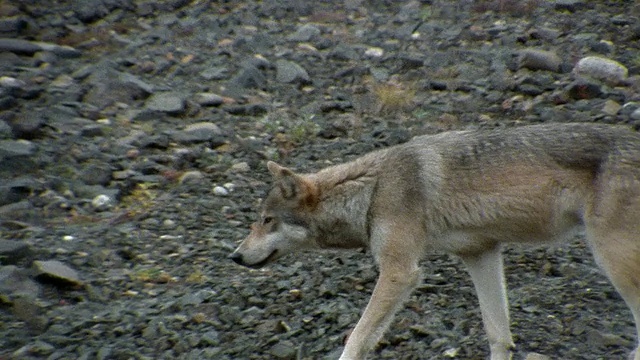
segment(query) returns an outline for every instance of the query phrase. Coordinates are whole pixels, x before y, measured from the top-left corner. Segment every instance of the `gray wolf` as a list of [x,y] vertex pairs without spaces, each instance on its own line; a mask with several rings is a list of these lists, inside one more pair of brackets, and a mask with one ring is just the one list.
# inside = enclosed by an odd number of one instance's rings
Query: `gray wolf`
[[[630,308],[640,333],[640,135],[624,127],[576,123],[535,125],[488,131],[459,131],[417,137],[409,142],[373,152],[348,163],[329,167],[316,173],[300,174],[270,161],[267,166],[274,179],[274,186],[263,201],[259,220],[251,226],[250,234],[229,257],[240,265],[259,268],[291,252],[317,248],[368,248],[379,267],[379,276],[368,305],[348,339],[340,360],[364,359],[383,334],[395,313],[420,279],[419,262],[425,252],[436,250],[459,256],[467,268],[475,287],[490,348],[491,360],[511,359],[514,346],[510,329],[501,247],[505,243],[543,243],[569,237],[577,231],[583,232],[597,262]],[[640,344],[636,346],[629,359],[640,360]]]

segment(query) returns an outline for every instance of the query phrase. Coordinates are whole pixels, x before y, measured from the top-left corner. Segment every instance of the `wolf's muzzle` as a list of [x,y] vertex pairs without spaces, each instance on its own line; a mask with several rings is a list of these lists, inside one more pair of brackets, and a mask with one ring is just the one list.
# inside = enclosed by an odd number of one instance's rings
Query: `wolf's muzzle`
[[269,256],[257,263],[250,264],[245,261],[242,254],[235,252],[229,255],[229,258],[238,264],[244,266],[256,269],[261,268],[267,264],[273,261],[278,255],[278,250],[276,249],[271,252]]
[[236,263],[240,265],[245,265],[244,263],[242,254],[235,252],[229,255],[229,259],[233,260]]

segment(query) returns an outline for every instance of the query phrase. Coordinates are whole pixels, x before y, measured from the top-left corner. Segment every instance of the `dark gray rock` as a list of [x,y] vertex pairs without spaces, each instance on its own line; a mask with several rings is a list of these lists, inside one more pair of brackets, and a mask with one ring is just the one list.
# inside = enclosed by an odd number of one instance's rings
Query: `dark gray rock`
[[6,240],[0,239],[0,263],[10,265],[15,264],[27,257],[33,254],[31,247],[25,242],[18,240]]
[[83,168],[80,174],[80,178],[85,184],[90,185],[107,185],[111,181],[112,177],[112,171],[111,166],[107,163],[94,161]]
[[34,192],[42,188],[41,184],[37,183],[32,177],[22,176],[24,177],[19,177],[9,180],[5,180],[0,183],[0,205],[4,205],[21,201],[26,199]]
[[350,60],[357,60],[361,57],[356,50],[351,46],[344,44],[340,43],[332,50],[330,54],[330,58],[337,60],[347,61]]
[[25,40],[20,39],[0,38],[0,52],[5,51],[12,52],[16,54],[27,55],[32,55],[37,52],[43,50],[38,44]]
[[585,1],[579,0],[556,0],[554,5],[556,10],[563,11],[563,10],[568,11],[573,13],[574,12],[587,8],[587,4]]
[[532,70],[546,70],[555,72],[559,71],[562,61],[558,55],[554,52],[536,49],[526,49],[519,52],[519,66],[522,68],[526,68]]
[[22,114],[11,120],[8,123],[15,138],[26,139],[32,139],[40,135],[42,127],[46,124],[46,119],[39,114],[31,114],[29,117]]
[[258,116],[266,114],[270,109],[267,104],[250,104],[246,105],[234,105],[225,107],[224,110],[230,114],[235,115]]
[[531,84],[522,84],[518,85],[518,91],[526,95],[532,96],[536,96],[541,94],[545,91],[538,86]]
[[229,82],[229,86],[233,88],[240,88],[249,89],[253,88],[258,89],[265,89],[267,84],[267,80],[263,72],[256,67],[250,66],[241,68],[237,74]]
[[105,62],[96,66],[91,74],[87,78],[85,82],[91,86],[82,100],[94,105],[99,108],[103,108],[117,102],[130,103],[136,100],[145,99],[153,92],[153,87],[136,76],[128,73],[124,73],[113,69],[111,64]]
[[81,20],[82,22],[89,23],[105,17],[109,12],[108,8],[104,4],[103,0],[87,0],[83,1],[74,3],[75,7],[74,11],[77,18]]
[[4,36],[14,34],[12,35],[17,35],[24,31],[27,27],[29,23],[24,17],[20,16],[12,16],[0,18],[0,33],[4,35]]
[[49,280],[62,284],[71,285],[82,285],[78,272],[60,261],[54,260],[41,261],[37,260],[33,262],[33,267],[36,274],[37,278]]
[[602,85],[596,82],[583,79],[578,79],[569,84],[565,89],[566,94],[571,98],[579,100],[582,99],[591,99],[601,97],[603,94]]

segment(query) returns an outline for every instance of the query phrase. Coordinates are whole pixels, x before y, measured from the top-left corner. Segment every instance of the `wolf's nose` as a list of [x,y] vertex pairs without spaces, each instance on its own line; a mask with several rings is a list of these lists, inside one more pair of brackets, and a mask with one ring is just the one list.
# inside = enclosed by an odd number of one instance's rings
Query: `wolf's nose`
[[229,257],[232,260],[236,263],[241,265],[243,264],[242,255],[236,252],[233,253],[229,255]]

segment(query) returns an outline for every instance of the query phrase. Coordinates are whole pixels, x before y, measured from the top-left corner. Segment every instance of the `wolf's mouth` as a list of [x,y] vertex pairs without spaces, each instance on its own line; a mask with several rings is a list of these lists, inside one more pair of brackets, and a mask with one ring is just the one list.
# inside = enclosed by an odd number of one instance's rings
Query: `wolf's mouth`
[[247,265],[248,267],[257,269],[262,267],[274,260],[276,258],[278,251],[276,248],[273,252],[263,260],[257,263]]

